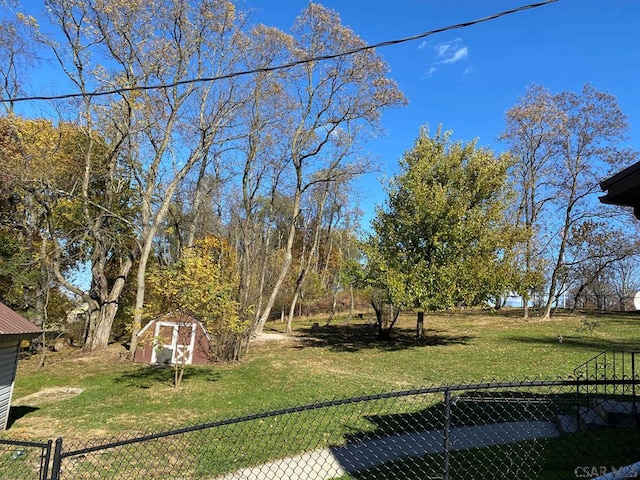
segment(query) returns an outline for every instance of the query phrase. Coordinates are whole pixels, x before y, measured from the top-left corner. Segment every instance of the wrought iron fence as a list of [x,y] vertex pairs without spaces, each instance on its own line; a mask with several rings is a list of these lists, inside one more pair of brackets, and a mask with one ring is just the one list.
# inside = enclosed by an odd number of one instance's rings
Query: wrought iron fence
[[[544,380],[437,386],[344,399],[288,408],[137,437],[125,437],[109,442],[95,440],[76,445],[58,438],[53,453],[44,455],[46,445],[0,440],[0,478],[20,480],[33,478],[52,480],[93,479],[310,479],[475,479],[479,478],[554,479],[592,478],[619,470],[640,460],[640,431],[633,396],[615,382],[635,383],[640,380],[634,373],[631,378],[598,380],[623,393],[603,404],[598,397],[577,399],[582,379]],[[599,407],[580,417],[578,408],[599,401]],[[639,464],[623,474],[629,478],[640,475]]]

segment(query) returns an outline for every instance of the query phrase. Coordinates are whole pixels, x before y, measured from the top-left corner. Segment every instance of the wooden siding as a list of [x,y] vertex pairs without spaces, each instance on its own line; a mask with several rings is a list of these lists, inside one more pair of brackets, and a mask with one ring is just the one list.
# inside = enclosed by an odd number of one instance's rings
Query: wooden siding
[[0,430],[5,430],[7,425],[11,400],[17,364],[19,345],[19,341],[7,342],[0,339]]

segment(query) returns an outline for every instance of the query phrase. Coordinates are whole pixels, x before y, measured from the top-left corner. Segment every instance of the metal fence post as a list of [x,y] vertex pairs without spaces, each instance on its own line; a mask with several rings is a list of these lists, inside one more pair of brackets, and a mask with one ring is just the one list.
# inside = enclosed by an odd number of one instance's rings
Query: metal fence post
[[46,445],[43,449],[41,459],[41,471],[40,475],[39,480],[47,480],[49,471],[49,464],[51,455],[52,447],[52,440],[48,440]]
[[631,369],[632,391],[632,404],[634,413],[638,414],[636,399],[636,382],[635,359],[635,353],[633,350],[631,353]]
[[61,459],[63,439],[61,438],[57,438],[55,444],[51,476],[50,480],[60,480],[61,463]]
[[445,416],[444,420],[443,443],[443,480],[450,480],[450,451],[451,447],[450,443],[451,423],[451,394],[448,388],[444,392]]

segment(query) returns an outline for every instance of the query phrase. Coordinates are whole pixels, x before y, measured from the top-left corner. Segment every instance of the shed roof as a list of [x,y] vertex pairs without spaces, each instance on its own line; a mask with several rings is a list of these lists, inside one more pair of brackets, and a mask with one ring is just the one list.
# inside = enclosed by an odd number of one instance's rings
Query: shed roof
[[205,326],[201,321],[190,314],[179,310],[176,311],[165,313],[151,320],[138,332],[137,336],[142,338],[145,334],[147,329],[149,329],[151,325],[157,322],[182,323],[197,323],[202,329],[202,330],[210,341],[210,336]]
[[603,191],[607,191],[606,195],[599,198],[601,202],[607,204],[633,207],[635,216],[640,219],[640,161],[608,178],[601,182],[600,185]]
[[43,331],[38,327],[1,302],[0,303],[0,335],[8,335],[35,336]]

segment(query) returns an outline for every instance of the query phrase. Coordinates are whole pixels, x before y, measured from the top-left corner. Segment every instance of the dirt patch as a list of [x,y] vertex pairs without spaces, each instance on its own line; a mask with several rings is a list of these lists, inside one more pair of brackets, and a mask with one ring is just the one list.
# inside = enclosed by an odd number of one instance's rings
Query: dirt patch
[[282,333],[264,333],[264,332],[257,335],[251,339],[251,343],[264,343],[268,342],[281,341],[290,340],[296,337],[288,336]]
[[115,343],[107,346],[106,348],[95,350],[91,352],[86,352],[80,349],[75,350],[72,354],[68,355],[68,360],[81,362],[84,361],[88,361],[101,363],[106,362],[119,362],[128,361],[128,350],[121,344]]
[[69,387],[53,387],[44,389],[32,394],[16,399],[12,404],[13,406],[34,405],[42,403],[59,401],[71,398],[83,392],[83,388]]
[[[88,352],[76,347],[68,347],[60,351],[47,351],[45,357],[45,369],[55,365],[57,369],[61,365],[78,365],[82,366],[86,364],[112,365],[117,362],[130,362],[127,349],[123,345],[114,343],[103,349]],[[19,364],[19,368],[24,372],[35,372],[41,370],[42,353],[35,354],[21,357]]]

